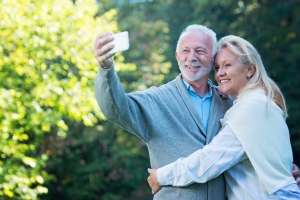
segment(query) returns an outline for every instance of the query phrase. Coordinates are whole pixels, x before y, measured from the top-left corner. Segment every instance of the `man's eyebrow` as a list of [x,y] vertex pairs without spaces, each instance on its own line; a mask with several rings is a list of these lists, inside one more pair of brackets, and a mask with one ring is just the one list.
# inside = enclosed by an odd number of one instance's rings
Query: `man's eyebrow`
[[197,46],[196,49],[200,48],[206,50],[208,50],[208,48],[204,46]]

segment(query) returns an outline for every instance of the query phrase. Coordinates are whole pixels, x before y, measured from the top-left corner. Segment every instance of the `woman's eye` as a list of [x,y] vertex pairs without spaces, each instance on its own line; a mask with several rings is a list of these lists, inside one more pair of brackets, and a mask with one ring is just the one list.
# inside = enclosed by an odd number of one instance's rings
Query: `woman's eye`
[[217,71],[219,70],[219,67],[214,67],[214,70]]

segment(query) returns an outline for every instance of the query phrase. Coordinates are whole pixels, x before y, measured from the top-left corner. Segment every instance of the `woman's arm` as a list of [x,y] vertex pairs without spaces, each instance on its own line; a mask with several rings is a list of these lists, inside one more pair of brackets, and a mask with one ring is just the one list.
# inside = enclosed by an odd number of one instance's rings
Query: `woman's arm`
[[[157,169],[156,173],[150,173],[148,180],[150,180],[149,185],[156,186],[154,190],[157,190],[157,184],[161,186],[169,185],[178,186],[185,186],[189,185],[193,183],[203,183],[208,181],[216,177],[234,165],[241,161],[247,157],[241,145],[235,135],[231,131],[229,127],[225,126],[219,133],[217,136],[215,136],[211,143],[207,145],[202,149],[198,150],[189,156],[185,158],[181,158],[174,162],[163,167]],[[157,179],[153,176],[157,175]],[[157,183],[154,182],[157,180]]]

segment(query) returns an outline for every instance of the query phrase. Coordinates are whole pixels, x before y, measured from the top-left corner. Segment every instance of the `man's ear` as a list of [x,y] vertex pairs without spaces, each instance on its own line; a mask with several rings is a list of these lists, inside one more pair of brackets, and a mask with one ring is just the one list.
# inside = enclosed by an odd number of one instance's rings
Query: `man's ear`
[[246,68],[248,69],[247,76],[247,78],[249,78],[253,76],[256,70],[256,67],[254,65],[250,65]]
[[178,55],[177,51],[176,50],[175,54],[176,60]]

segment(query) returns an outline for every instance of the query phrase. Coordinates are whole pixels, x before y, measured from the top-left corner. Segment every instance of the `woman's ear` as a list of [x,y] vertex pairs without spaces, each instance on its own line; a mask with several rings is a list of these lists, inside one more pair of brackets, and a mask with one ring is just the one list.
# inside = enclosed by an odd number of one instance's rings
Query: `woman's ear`
[[248,69],[247,76],[247,78],[249,78],[253,76],[256,70],[256,67],[254,65],[250,65],[246,68]]

